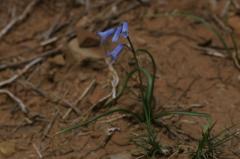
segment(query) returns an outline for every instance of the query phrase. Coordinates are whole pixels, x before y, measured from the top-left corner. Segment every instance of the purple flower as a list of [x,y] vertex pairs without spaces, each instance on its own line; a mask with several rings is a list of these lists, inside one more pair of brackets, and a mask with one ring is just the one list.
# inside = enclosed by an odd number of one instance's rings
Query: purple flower
[[118,57],[123,49],[124,45],[122,44],[118,44],[118,46],[114,48],[111,52],[108,53],[108,57],[109,55],[114,62]]
[[116,30],[112,39],[112,42],[117,42],[119,38],[122,31],[122,25],[120,26],[118,26]]
[[115,31],[115,28],[112,28],[105,31],[96,33],[100,36],[101,39],[101,43],[104,43],[109,36],[110,38],[111,34],[112,36]]
[[[127,22],[123,22],[122,24],[117,27],[106,30],[106,31],[96,33],[100,36],[102,45],[107,39],[108,38],[111,36],[112,36],[112,41],[113,43],[117,43],[119,41],[119,37],[121,36],[125,38],[129,37],[128,36],[128,24]],[[118,57],[123,49],[124,45],[120,43],[121,44],[118,44],[116,48],[115,48],[110,52],[107,53],[108,57],[109,55],[114,62]]]
[[122,27],[122,33],[121,33],[124,38],[127,38],[128,34],[128,23],[127,22],[123,22]]

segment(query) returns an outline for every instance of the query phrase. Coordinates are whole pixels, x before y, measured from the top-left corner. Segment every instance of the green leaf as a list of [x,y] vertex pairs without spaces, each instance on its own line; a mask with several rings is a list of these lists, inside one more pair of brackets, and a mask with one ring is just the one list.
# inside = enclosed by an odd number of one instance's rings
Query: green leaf
[[93,118],[86,121],[82,123],[76,124],[68,128],[63,129],[60,131],[56,133],[56,135],[59,134],[65,133],[81,127],[86,126],[91,123],[101,118],[112,114],[116,112],[120,112],[132,115],[134,117],[139,121],[141,122],[142,120],[139,115],[133,112],[126,109],[122,109],[120,108],[118,109],[114,109],[104,113],[96,116],[97,117],[93,117]]

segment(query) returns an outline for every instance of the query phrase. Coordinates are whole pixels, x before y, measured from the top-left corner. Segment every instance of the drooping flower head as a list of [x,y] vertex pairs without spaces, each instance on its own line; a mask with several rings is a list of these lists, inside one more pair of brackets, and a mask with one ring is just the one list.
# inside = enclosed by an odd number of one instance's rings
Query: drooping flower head
[[123,49],[124,45],[123,47],[123,44],[118,44],[117,47],[115,47],[112,51],[107,53],[107,56],[111,57],[111,58],[114,62],[118,57]]
[[119,39],[122,35],[123,38],[127,38],[128,36],[128,24],[127,22],[123,22],[123,23],[116,27],[108,29],[104,31],[96,33],[100,36],[101,40],[101,42],[103,45],[105,41],[106,42],[109,37],[112,37],[112,42],[114,43],[118,43],[118,45],[111,51],[107,53],[108,57],[109,55],[114,62],[120,54],[123,49],[124,45],[120,43],[119,44]]
[[105,31],[96,33],[100,36],[101,40],[101,43],[104,43],[107,39],[108,37],[112,35],[115,31],[115,30],[116,29],[112,28]]
[[112,38],[112,42],[116,42],[120,39],[119,38],[122,31],[122,26],[118,26],[116,29],[116,30]]
[[122,27],[122,36],[125,38],[129,37],[128,36],[128,23],[127,22],[123,22]]

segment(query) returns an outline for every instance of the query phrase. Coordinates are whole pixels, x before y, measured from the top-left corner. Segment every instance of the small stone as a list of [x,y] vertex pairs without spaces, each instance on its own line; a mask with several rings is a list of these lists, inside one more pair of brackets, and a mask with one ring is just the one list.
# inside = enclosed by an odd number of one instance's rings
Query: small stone
[[76,27],[76,29],[74,30],[76,30],[78,42],[80,47],[83,48],[99,47],[100,47],[100,39],[97,35],[96,33],[90,32],[86,30],[81,27]]
[[118,145],[124,146],[129,145],[130,140],[128,134],[129,136],[129,132],[124,133],[120,132],[121,133],[118,133],[113,136],[112,137],[112,141]]
[[12,156],[15,152],[16,151],[15,148],[15,143],[11,141],[3,141],[5,142],[0,142],[0,155],[5,156],[3,157],[8,157]]
[[79,46],[79,43],[77,38],[74,38],[76,39],[72,39],[67,45],[65,50],[64,48],[64,53],[66,58],[66,62],[70,65],[79,65],[88,67],[96,69],[100,69],[104,67],[105,65],[104,58],[105,58],[104,54],[104,49],[100,47],[94,47],[84,48]]
[[62,66],[66,65],[65,64],[65,60],[63,56],[61,55],[57,55],[59,56],[56,56],[52,58],[49,59],[49,62],[55,65]]

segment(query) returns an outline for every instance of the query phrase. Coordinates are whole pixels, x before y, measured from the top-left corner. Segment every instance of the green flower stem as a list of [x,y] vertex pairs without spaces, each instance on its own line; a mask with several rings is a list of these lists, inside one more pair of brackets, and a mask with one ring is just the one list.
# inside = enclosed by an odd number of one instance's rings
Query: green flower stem
[[137,58],[137,53],[129,36],[127,36],[127,39],[130,45],[131,51],[133,54],[134,59],[137,65],[138,75],[139,80],[140,84],[140,89],[142,100],[144,100],[144,96],[143,83],[141,75],[140,66],[139,62]]

